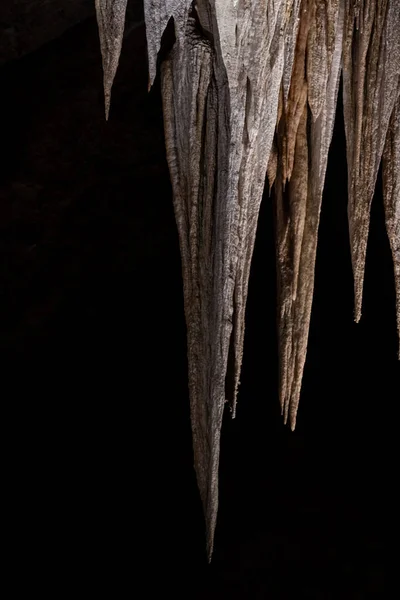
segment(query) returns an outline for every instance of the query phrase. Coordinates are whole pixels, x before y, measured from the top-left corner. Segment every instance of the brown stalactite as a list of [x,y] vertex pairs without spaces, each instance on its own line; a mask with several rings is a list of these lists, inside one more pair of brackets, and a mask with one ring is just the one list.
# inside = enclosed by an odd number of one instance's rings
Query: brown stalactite
[[[329,21],[325,28],[331,32],[329,51],[316,48],[317,39],[311,32],[322,25],[313,0],[303,0],[300,12],[300,24],[291,84],[287,104],[287,112],[282,112],[281,121],[278,126],[278,150],[280,154],[277,180],[275,182],[278,290],[278,329],[280,356],[280,400],[285,422],[290,419],[291,429],[295,428],[302,378],[306,356],[314,283],[314,273],[320,212],[328,154],[333,128],[340,73],[342,42],[343,6],[336,2],[336,13],[329,11]],[[318,90],[318,116],[312,113],[311,123],[307,127],[309,96],[309,89]],[[328,78],[323,70],[312,64],[313,58],[325,53],[329,60]],[[320,44],[325,45],[329,39],[325,36],[318,39]],[[284,191],[289,180],[288,192]],[[309,57],[305,68],[305,56]],[[311,44],[312,52],[308,51]]]
[[[177,41],[161,66],[161,74],[166,150],[173,190],[175,214],[180,241],[187,334],[189,387],[195,468],[206,521],[208,558],[212,555],[218,504],[218,471],[222,417],[226,401],[235,417],[243,350],[248,283],[260,205],[266,176],[275,190],[280,374],[280,402],[285,421],[295,428],[310,325],[318,231],[328,154],[333,130],[340,77],[343,69],[344,110],[349,180],[349,224],[355,291],[355,317],[359,321],[371,200],[382,155],[386,223],[394,261],[397,296],[397,318],[400,338],[400,194],[399,181],[400,12],[395,0],[144,0],[149,66],[149,87],[154,82],[162,35],[172,17]],[[126,0],[96,0],[104,70],[106,115],[122,42]],[[234,368],[228,374],[228,358]]]

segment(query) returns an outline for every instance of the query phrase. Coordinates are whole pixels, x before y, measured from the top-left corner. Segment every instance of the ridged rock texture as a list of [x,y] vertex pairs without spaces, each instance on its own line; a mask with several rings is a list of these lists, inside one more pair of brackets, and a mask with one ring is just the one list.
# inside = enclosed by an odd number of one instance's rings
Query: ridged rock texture
[[[312,303],[319,220],[330,144],[334,125],[340,79],[342,74],[348,170],[348,211],[355,294],[355,320],[361,317],[362,292],[371,203],[382,157],[386,224],[394,262],[397,299],[397,322],[400,335],[400,11],[398,0],[144,0],[149,64],[149,87],[153,84],[164,31],[172,18],[176,39],[171,51],[161,63],[161,74],[166,150],[173,190],[175,215],[180,240],[188,347],[189,388],[195,468],[206,521],[208,559],[212,556],[218,505],[218,471],[222,418],[226,401],[235,417],[243,350],[246,304],[250,269],[259,212],[266,176],[274,190],[278,285],[278,326],[280,365],[280,403],[285,422],[295,427],[306,355]],[[111,89],[121,49],[127,0],[95,0],[103,60],[106,115],[109,109]]]

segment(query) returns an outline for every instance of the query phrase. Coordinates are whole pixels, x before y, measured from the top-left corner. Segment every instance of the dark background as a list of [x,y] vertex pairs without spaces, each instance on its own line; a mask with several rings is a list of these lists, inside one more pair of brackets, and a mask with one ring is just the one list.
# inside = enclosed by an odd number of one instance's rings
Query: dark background
[[131,2],[128,22],[131,30],[124,43],[108,125],[103,116],[102,73],[98,34],[93,14],[36,49],[7,59],[0,71],[3,160],[0,175],[0,344],[4,414],[5,466],[10,478],[4,492],[12,508],[3,516],[13,532],[7,552],[16,571],[14,591],[23,585],[52,598],[93,593],[118,598],[172,594],[189,598],[384,598],[389,568],[385,557],[397,536],[395,476],[397,472],[396,422],[399,387],[393,268],[384,224],[380,175],[372,208],[362,323],[353,323],[353,293],[346,210],[347,182],[343,115],[340,97],[329,161],[321,219],[312,321],[297,429],[293,434],[283,425],[278,405],[275,268],[272,201],[266,192],[261,210],[248,299],[244,362],[237,417],[233,422],[227,412],[223,428],[220,476],[220,507],[212,566],[206,564],[203,520],[193,468],[187,386],[185,332],[179,252],[164,145],[159,81],[148,95],[146,45],[140,3]]

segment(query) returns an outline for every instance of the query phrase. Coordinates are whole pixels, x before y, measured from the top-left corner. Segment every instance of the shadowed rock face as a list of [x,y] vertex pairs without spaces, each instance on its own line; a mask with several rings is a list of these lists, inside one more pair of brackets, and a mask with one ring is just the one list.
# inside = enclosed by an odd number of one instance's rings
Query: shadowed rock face
[[[95,15],[95,0],[2,0],[0,4],[0,65],[28,54],[60,36],[70,28],[86,19]],[[127,12],[127,29],[129,30],[131,24],[143,20],[143,0],[130,0]]]
[[42,45],[56,38],[77,23],[94,14],[94,0],[2,0],[0,8],[0,64],[20,57],[36,49]]

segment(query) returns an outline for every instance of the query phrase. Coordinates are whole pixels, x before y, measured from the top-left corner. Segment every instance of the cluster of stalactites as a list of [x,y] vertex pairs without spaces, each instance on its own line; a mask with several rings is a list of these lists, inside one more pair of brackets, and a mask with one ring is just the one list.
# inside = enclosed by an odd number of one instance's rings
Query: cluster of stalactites
[[[144,0],[149,66],[149,86],[154,82],[162,35],[171,17],[174,21],[176,41],[161,70],[166,145],[181,252],[188,341],[188,367],[195,468],[206,520],[208,554],[211,558],[218,503],[218,472],[220,435],[224,405],[228,400],[235,415],[243,348],[245,311],[250,267],[265,176],[275,188],[280,372],[280,399],[284,420],[295,426],[306,353],[312,301],[319,220],[329,148],[333,130],[340,77],[343,73],[343,96],[348,168],[348,211],[355,294],[355,320],[361,317],[362,292],[371,203],[382,156],[386,221],[395,270],[398,330],[400,335],[400,11],[396,0],[197,0]],[[96,0],[104,73],[106,112],[108,117],[111,89],[121,49],[127,0]],[[227,381],[228,359],[233,366],[231,380]]]

